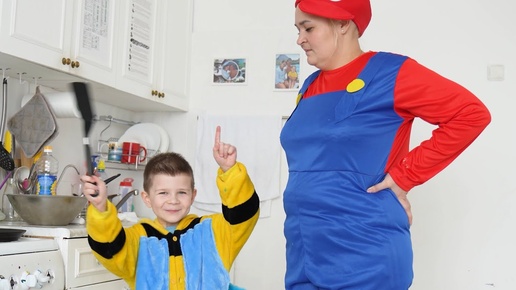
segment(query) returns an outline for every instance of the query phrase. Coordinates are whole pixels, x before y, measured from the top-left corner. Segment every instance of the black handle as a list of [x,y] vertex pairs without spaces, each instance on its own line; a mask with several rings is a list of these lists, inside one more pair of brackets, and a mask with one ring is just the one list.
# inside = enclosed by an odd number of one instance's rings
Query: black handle
[[117,174],[108,178],[104,181],[106,185],[110,182],[112,181],[121,175],[120,173],[118,174]]

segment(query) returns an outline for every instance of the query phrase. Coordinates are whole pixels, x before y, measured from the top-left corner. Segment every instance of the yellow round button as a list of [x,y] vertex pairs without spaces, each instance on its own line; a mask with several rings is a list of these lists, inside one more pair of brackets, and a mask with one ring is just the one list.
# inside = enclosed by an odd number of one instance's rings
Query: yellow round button
[[175,243],[177,240],[178,240],[176,236],[172,236],[174,237],[172,238]]
[[360,90],[365,86],[365,82],[363,80],[359,79],[355,79],[349,83],[346,88],[347,92],[352,93],[356,92]]
[[296,105],[299,103],[302,98],[302,94],[300,92],[297,96],[296,103]]

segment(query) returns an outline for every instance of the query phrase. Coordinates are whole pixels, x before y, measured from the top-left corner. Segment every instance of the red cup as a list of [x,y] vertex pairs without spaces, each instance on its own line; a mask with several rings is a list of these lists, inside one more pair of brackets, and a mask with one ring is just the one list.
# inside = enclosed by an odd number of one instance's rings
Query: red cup
[[144,162],[147,156],[147,152],[146,148],[135,142],[123,142],[122,149],[122,156],[121,161],[122,163],[135,164],[136,162],[140,163]]

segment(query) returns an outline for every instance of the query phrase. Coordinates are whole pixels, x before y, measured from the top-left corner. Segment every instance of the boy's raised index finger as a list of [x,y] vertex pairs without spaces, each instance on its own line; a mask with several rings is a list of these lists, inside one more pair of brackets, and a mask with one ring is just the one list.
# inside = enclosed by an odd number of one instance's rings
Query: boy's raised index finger
[[215,145],[221,144],[220,143],[221,127],[219,126],[216,127],[215,140]]

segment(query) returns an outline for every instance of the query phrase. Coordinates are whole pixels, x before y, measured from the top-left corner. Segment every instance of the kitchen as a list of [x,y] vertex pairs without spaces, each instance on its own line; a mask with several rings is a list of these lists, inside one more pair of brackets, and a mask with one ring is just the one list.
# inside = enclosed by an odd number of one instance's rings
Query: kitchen
[[[43,95],[68,90],[70,81],[87,80],[92,82],[96,114],[133,122],[146,122],[158,124],[166,130],[170,138],[169,150],[182,153],[194,165],[196,158],[198,118],[207,112],[224,116],[261,115],[287,117],[293,108],[297,92],[275,90],[271,87],[275,53],[302,53],[296,44],[297,31],[293,25],[293,1],[223,1],[199,0],[168,4],[152,1],[156,17],[150,38],[157,47],[147,78],[128,73],[124,64],[127,45],[129,2],[105,1],[111,5],[111,40],[107,46],[111,54],[98,56],[92,53],[81,55],[79,68],[61,64],[62,58],[71,58],[77,51],[79,21],[73,19],[86,1],[26,1],[3,0],[0,5],[0,68],[9,68],[6,74],[9,78],[8,119],[21,108],[22,96],[34,94],[36,85],[40,85]],[[412,232],[415,255],[414,268],[416,275],[412,289],[419,290],[441,289],[490,289],[492,283],[500,289],[514,289],[510,269],[516,253],[512,246],[516,239],[511,230],[516,222],[512,209],[516,202],[511,191],[512,164],[516,157],[513,150],[516,140],[508,133],[513,131],[510,108],[515,106],[509,96],[516,95],[514,72],[516,62],[512,51],[516,44],[514,29],[515,23],[508,11],[514,11],[514,4],[498,2],[492,5],[469,1],[414,3],[407,1],[392,3],[377,0],[371,2],[375,12],[370,27],[361,41],[366,49],[395,51],[409,55],[468,87],[486,103],[493,115],[493,122],[485,133],[449,168],[423,187],[414,189],[410,196],[415,216]],[[251,238],[242,251],[233,268],[234,283],[249,289],[283,289],[284,249],[282,226],[284,215],[280,198],[271,199],[268,217],[261,218]],[[83,170],[81,119],[77,118],[57,118],[59,133],[51,144],[62,169],[67,163]],[[234,56],[248,59],[246,85],[216,86],[211,82],[213,59]],[[99,137],[119,137],[128,129],[129,125],[106,121],[97,121],[90,132],[91,141],[96,147]],[[141,171],[106,168],[109,175],[121,173],[123,177],[135,178],[134,188],[142,188]],[[489,80],[485,69],[492,64],[505,66],[505,79],[498,81]],[[64,253],[63,243],[75,241],[76,234],[68,229],[56,239],[57,248]],[[418,122],[414,131],[414,143],[429,135],[431,128]],[[64,175],[61,189],[70,188],[77,180],[77,175],[68,170]],[[153,216],[137,197],[134,210],[141,217]],[[284,160],[282,156],[276,163],[282,172],[278,187],[282,189],[286,181]],[[11,13],[17,5],[26,24],[13,22]],[[301,54],[301,81],[312,71]],[[83,289],[104,283],[87,282],[68,286]],[[10,32],[15,23],[21,34],[11,37]],[[153,90],[166,93],[164,98],[152,95]],[[108,188],[115,193],[118,189],[118,181]],[[48,245],[49,252],[55,252],[56,245]],[[114,281],[112,277],[91,281]],[[271,144],[279,145],[278,140],[271,140]],[[482,35],[484,41],[479,43],[478,35]],[[487,169],[478,171],[478,164]],[[124,289],[118,286],[106,289]]]

